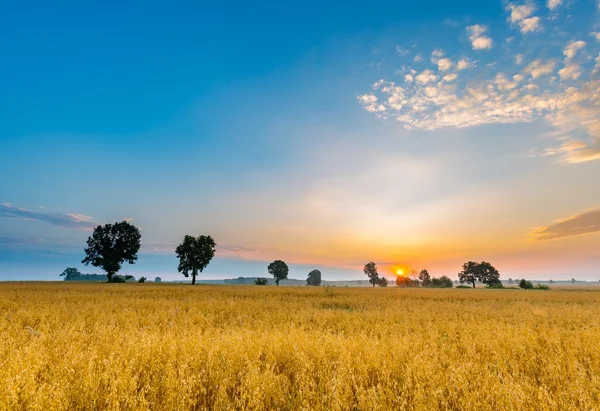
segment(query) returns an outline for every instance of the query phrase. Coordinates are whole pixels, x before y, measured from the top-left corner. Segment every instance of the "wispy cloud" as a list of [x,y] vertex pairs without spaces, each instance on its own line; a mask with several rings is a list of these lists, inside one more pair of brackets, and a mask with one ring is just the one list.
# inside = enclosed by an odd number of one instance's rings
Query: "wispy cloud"
[[[506,60],[499,64],[495,61],[477,66],[464,50],[454,55],[435,51],[432,55],[430,67],[421,65],[416,69],[405,67],[410,74],[399,81],[381,79],[374,84],[372,92],[358,97],[364,108],[382,119],[396,120],[406,129],[438,130],[445,128],[465,128],[483,125],[531,122],[543,119],[557,130],[552,134],[556,143],[542,151],[541,155],[557,155],[565,162],[576,163],[600,159],[600,80],[594,77],[600,69],[600,48],[598,43],[588,44],[581,40],[570,40],[557,47],[555,41],[548,40],[548,50],[538,53],[545,58],[532,58],[527,40],[523,38],[522,42],[513,46],[515,59]],[[531,4],[520,5],[510,4],[508,22],[526,28],[524,21],[532,16],[535,10]],[[486,35],[486,26],[474,25],[467,28],[473,51],[482,49],[493,43],[479,40]],[[543,39],[537,38],[535,47],[539,48]]]
[[48,213],[33,211],[22,208],[15,207],[8,203],[0,204],[0,217],[24,220],[39,221],[63,228],[88,230],[94,228],[98,223],[93,220],[93,218],[82,214],[74,214],[68,213],[64,214],[58,213]]
[[6,237],[0,237],[0,245],[34,245],[41,244],[45,241],[41,238],[22,238],[8,237],[4,236]]
[[509,21],[514,24],[520,27],[520,30],[523,34],[535,31],[540,30],[541,26],[540,22],[540,18],[532,15],[535,10],[534,6],[531,4],[519,5],[513,4],[509,4],[508,8],[510,11]]
[[557,239],[562,238],[582,235],[596,232],[600,232],[600,208],[595,208],[597,209],[588,210],[581,213],[556,222],[546,227],[541,227],[533,229],[533,237],[536,241]]

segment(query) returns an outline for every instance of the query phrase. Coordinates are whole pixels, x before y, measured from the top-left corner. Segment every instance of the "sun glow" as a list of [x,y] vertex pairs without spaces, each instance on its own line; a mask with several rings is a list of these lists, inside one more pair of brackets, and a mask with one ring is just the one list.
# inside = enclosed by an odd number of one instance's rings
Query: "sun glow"
[[397,268],[396,273],[398,276],[403,276],[403,272],[404,273],[402,269],[398,269]]

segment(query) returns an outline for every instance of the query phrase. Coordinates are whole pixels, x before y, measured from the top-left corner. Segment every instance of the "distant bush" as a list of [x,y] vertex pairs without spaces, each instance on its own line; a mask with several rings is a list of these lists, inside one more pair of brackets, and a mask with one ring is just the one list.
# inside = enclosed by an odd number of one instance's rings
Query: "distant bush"
[[156,283],[161,283],[162,281],[160,277],[156,277],[154,281]]
[[519,283],[519,288],[524,289],[533,289],[534,287],[532,283],[524,279],[521,279]]
[[536,284],[535,289],[544,290],[548,290],[551,288],[547,285],[543,284]]
[[438,278],[434,277],[431,280],[431,287],[436,288],[452,288],[453,284],[452,280],[448,277],[444,275]]
[[116,275],[112,277],[108,282],[113,283],[125,283],[126,281],[126,279],[124,277],[119,275]]
[[469,286],[463,285],[459,285],[454,288],[461,289],[470,289],[473,287]]
[[142,276],[142,277],[139,278],[138,283],[145,283],[147,279],[147,278]]
[[380,277],[378,283],[379,286],[382,287],[386,287],[388,286],[388,282],[387,278],[383,277]]
[[268,279],[263,277],[258,277],[260,278],[256,278],[254,282],[257,285],[267,285],[268,281]]
[[487,284],[486,288],[493,289],[503,289],[505,288],[502,283],[493,283],[488,285]]

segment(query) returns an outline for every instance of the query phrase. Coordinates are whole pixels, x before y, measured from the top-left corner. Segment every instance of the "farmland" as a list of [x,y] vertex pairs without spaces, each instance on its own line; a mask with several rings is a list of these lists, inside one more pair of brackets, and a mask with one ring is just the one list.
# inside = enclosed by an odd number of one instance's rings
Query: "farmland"
[[518,409],[592,409],[600,406],[600,316],[600,292],[557,290],[550,291],[308,287],[282,287],[144,284],[0,283],[0,409],[34,410],[65,409],[323,409],[456,409],[479,410]]

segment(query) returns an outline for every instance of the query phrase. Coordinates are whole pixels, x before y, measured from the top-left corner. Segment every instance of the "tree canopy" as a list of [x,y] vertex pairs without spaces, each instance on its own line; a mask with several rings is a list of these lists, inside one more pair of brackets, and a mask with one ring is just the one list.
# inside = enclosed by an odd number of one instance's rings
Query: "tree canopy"
[[429,270],[424,269],[420,271],[418,278],[420,281],[422,285],[422,286],[427,287],[431,286],[431,277],[428,271]]
[[320,286],[321,282],[321,274],[320,270],[316,269],[314,270],[313,270],[309,273],[306,281],[308,286]]
[[214,256],[216,248],[216,244],[212,237],[203,235],[196,237],[185,235],[182,243],[178,245],[175,252],[180,261],[178,267],[178,271],[182,273],[187,279],[191,274],[192,280],[192,285],[194,285],[199,272],[201,273],[208,265]]
[[463,270],[458,274],[460,283],[470,283],[475,289],[475,282],[479,281],[487,285],[490,285],[500,283],[499,272],[489,263],[484,261],[480,263],[471,261],[463,264]]
[[93,234],[87,240],[86,256],[82,261],[83,264],[102,268],[107,274],[108,282],[112,282],[113,275],[119,271],[124,262],[131,264],[135,263],[140,246],[141,234],[138,228],[128,222],[124,221],[112,224],[100,225],[95,228]]
[[268,267],[268,272],[274,277],[277,287],[280,281],[288,278],[289,269],[286,263],[280,260],[273,261]]
[[379,277],[376,264],[372,261],[371,261],[365,265],[363,270],[364,274],[368,276],[369,280],[373,287],[379,283]]

